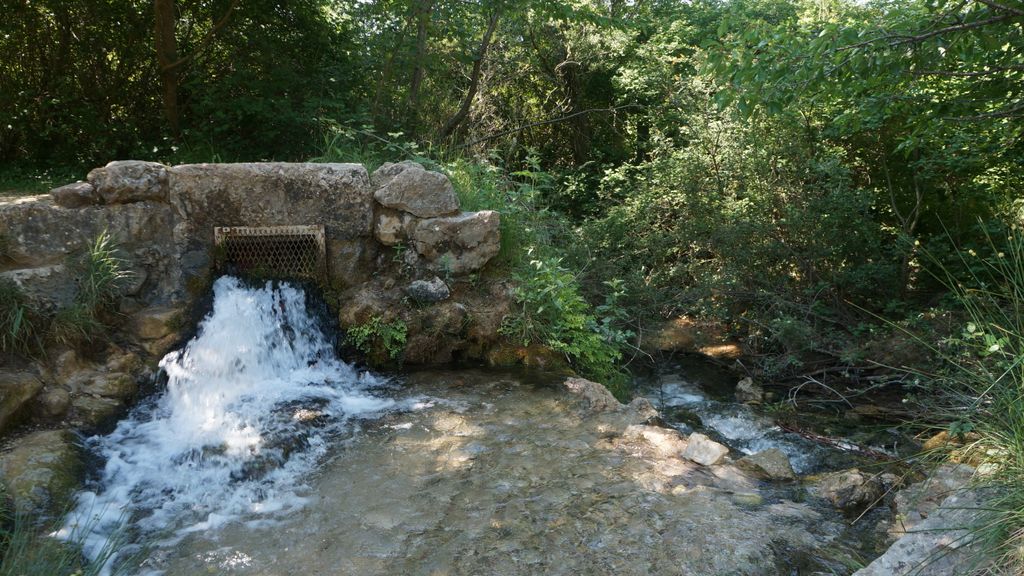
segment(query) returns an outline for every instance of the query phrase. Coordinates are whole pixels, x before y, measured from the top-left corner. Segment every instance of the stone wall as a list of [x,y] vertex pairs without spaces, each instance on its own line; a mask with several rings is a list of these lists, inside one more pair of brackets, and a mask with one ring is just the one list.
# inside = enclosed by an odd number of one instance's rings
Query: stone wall
[[72,263],[104,230],[112,236],[132,277],[120,306],[123,320],[108,346],[85,353],[57,345],[37,361],[0,357],[0,435],[10,436],[0,459],[0,477],[20,508],[59,509],[78,472],[74,436],[66,431],[100,432],[127,410],[151,375],[156,361],[186,335],[188,310],[213,279],[215,226],[324,225],[326,238],[327,294],[337,305],[342,329],[378,319],[406,324],[409,339],[398,360],[408,365],[445,363],[455,359],[484,358],[498,340],[498,328],[509,307],[509,288],[499,275],[481,274],[500,248],[500,215],[494,211],[463,212],[448,177],[410,162],[386,164],[371,175],[362,165],[293,163],[200,164],[169,167],[151,162],[117,161],[91,171],[85,181],[62,186],[45,195],[0,199],[0,277],[11,279],[44,308],[52,311],[71,304],[78,290],[78,273]]

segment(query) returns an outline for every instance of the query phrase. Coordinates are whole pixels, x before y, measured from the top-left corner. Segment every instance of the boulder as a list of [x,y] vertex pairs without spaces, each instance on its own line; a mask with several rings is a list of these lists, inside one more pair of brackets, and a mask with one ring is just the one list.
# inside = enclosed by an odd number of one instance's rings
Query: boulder
[[55,204],[61,207],[73,209],[99,204],[101,200],[92,184],[85,182],[77,182],[52,189],[50,194]]
[[138,383],[135,378],[127,374],[121,373],[110,373],[102,372],[96,374],[91,380],[81,386],[80,391],[83,393],[104,398],[109,398],[119,400],[127,400],[134,396],[138,390]]
[[424,219],[416,222],[410,229],[410,240],[417,253],[429,261],[429,267],[435,270],[456,275],[473,272],[480,269],[492,258],[497,255],[500,249],[500,214],[494,211],[465,212],[457,216]]
[[24,372],[12,372],[0,371],[0,434],[4,433],[15,426],[28,415],[28,408],[33,398],[42,390],[43,386],[35,374]]
[[571,394],[579,397],[585,409],[590,412],[595,413],[618,410],[624,407],[604,385],[581,378],[574,377],[566,379],[563,385]]
[[758,478],[765,480],[793,480],[797,478],[787,455],[777,448],[773,448],[743,457],[736,462],[737,466]]
[[421,218],[427,218],[457,214],[459,210],[459,202],[451,183],[445,174],[428,171],[415,162],[407,161],[399,163],[386,163],[374,172],[372,179],[377,188],[373,196],[382,206],[408,213]]
[[683,453],[683,457],[702,465],[707,466],[711,466],[719,463],[728,454],[729,450],[726,446],[712,440],[705,435],[698,433],[694,433],[690,435],[686,449]]
[[846,512],[858,512],[881,503],[886,492],[885,486],[879,474],[864,473],[855,468],[826,476],[818,486],[818,492],[820,496],[828,500],[837,508]]
[[430,280],[417,280],[413,282],[406,288],[406,292],[411,299],[420,303],[432,303],[439,302],[446,299],[450,296],[450,291],[446,283],[438,277],[435,277]]
[[975,492],[966,492],[946,497],[930,516],[915,527],[913,531],[905,534],[889,547],[887,551],[864,568],[854,573],[854,576],[906,576],[924,574],[931,576],[962,576],[968,574],[988,574],[986,567],[992,562],[982,542],[976,542],[972,536],[970,528],[978,523],[986,504]]
[[106,204],[124,204],[150,200],[166,203],[168,192],[168,170],[166,166],[153,162],[128,160],[110,162],[106,166],[90,171],[87,177],[88,181]]
[[760,386],[754,383],[753,379],[749,377],[745,377],[738,382],[735,391],[735,397],[738,402],[752,404],[760,404],[764,398],[764,391]]
[[74,435],[66,429],[36,432],[15,440],[11,449],[0,456],[0,475],[17,511],[29,514],[48,513],[54,516],[64,510],[78,485],[84,469]]

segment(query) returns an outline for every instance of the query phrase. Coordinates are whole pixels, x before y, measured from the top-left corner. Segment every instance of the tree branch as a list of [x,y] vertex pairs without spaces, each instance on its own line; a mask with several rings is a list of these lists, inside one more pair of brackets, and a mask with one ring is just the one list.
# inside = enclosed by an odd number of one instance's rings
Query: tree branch
[[166,64],[162,67],[161,71],[173,70],[189,62],[207,48],[212,41],[214,37],[228,22],[235,9],[241,0],[232,0],[224,14],[214,25],[200,42],[196,49],[186,56],[180,58],[174,62]]
[[644,108],[642,104],[632,103],[630,104],[607,108],[595,108],[578,111],[574,113],[566,115],[526,124],[507,130],[501,131],[457,146],[453,149],[460,149],[468,147],[535,127],[566,121],[581,115],[600,112],[612,113],[613,114],[621,110],[640,108]]

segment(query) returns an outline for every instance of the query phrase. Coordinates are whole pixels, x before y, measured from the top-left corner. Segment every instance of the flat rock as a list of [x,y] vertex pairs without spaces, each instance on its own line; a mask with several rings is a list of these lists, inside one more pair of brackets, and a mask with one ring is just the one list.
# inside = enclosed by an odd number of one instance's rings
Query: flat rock
[[896,511],[896,520],[893,526],[892,533],[897,535],[913,530],[927,518],[950,496],[962,490],[974,475],[975,469],[965,464],[943,464],[932,471],[926,479],[897,492],[894,499]]
[[62,512],[70,500],[71,495],[78,486],[83,470],[83,466],[74,435],[66,429],[36,432],[15,440],[11,449],[0,456],[0,474],[17,511],[30,514],[41,513],[56,514]]
[[456,214],[459,210],[459,202],[451,183],[445,174],[425,170],[420,164],[409,161],[398,163],[386,163],[374,172],[372,179],[377,187],[373,197],[383,206],[408,213],[421,218],[426,218]]
[[702,465],[707,466],[711,466],[719,463],[728,454],[729,450],[726,446],[712,440],[705,435],[698,433],[694,433],[690,435],[686,449],[683,453],[683,457]]
[[74,209],[99,204],[101,200],[92,184],[85,182],[76,182],[52,189],[50,194],[55,204],[61,207]]
[[773,448],[743,457],[736,462],[737,466],[758,478],[766,480],[793,480],[797,478],[787,455],[778,448]]
[[687,447],[687,440],[676,430],[646,425],[629,425],[622,435],[622,439],[647,446],[659,457],[666,458],[681,458]]
[[428,260],[432,269],[458,275],[473,272],[482,268],[500,251],[500,214],[494,211],[464,212],[457,216],[422,219],[416,222],[409,232],[410,240],[417,253]]
[[985,504],[976,493],[968,492],[947,496],[928,518],[919,523],[912,532],[906,534],[893,543],[883,555],[877,558],[866,567],[856,572],[853,576],[906,576],[924,574],[931,576],[959,576],[988,573],[984,569],[991,561],[975,543],[968,528],[978,522],[980,510]]
[[44,387],[35,374],[27,372],[6,372],[0,371],[0,434],[4,433],[28,416],[29,407],[32,400]]
[[88,181],[106,204],[124,204],[150,200],[166,203],[168,195],[168,171],[166,166],[153,162],[127,160],[110,162],[106,166],[90,171],[87,177]]

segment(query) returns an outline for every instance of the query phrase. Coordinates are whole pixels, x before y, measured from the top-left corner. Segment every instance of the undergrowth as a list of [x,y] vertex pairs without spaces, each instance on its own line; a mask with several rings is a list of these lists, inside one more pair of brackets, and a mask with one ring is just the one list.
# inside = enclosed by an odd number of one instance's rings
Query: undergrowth
[[377,360],[389,359],[398,360],[405,347],[407,336],[407,326],[402,320],[395,320],[387,323],[381,316],[375,316],[365,323],[349,328],[346,335],[346,341],[357,349]]

